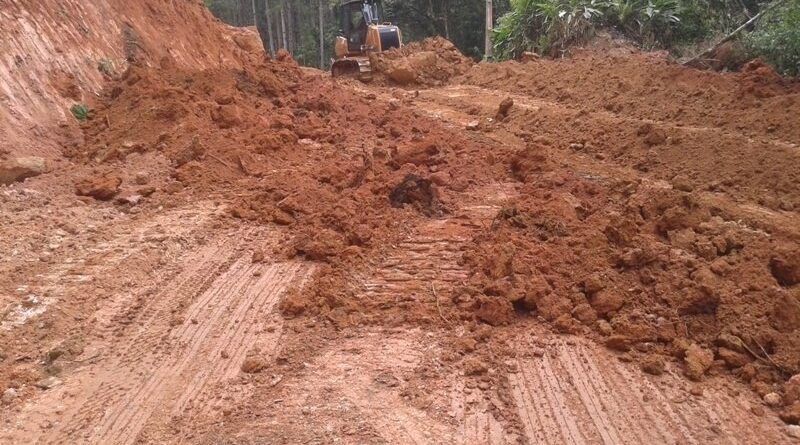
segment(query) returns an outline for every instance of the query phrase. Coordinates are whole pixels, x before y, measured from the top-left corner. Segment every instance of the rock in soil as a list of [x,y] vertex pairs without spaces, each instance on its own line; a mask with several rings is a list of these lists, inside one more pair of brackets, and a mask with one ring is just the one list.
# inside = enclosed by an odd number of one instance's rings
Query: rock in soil
[[435,216],[443,214],[443,208],[439,199],[439,194],[431,180],[423,178],[417,175],[409,174],[404,178],[402,182],[393,189],[389,196],[392,207],[399,208],[406,204],[411,205],[419,211],[427,216]]
[[260,358],[256,357],[252,357],[247,359],[242,363],[241,368],[242,372],[249,374],[255,374],[260,372],[267,367],[267,362]]
[[3,392],[2,399],[2,403],[6,405],[13,403],[13,401],[17,399],[18,395],[16,390],[13,388],[8,388]]
[[696,344],[692,344],[686,351],[685,355],[686,375],[693,380],[700,380],[712,365],[714,360],[714,356],[713,352]]
[[496,116],[496,120],[501,120],[507,116],[511,108],[513,107],[514,103],[513,99],[509,97],[505,99],[500,103]]
[[782,405],[782,399],[780,395],[776,393],[772,392],[765,395],[764,395],[763,399],[765,403],[766,404],[771,407],[778,407]]
[[20,157],[10,160],[0,161],[0,184],[7,185],[40,175],[47,171],[47,163],[45,159],[38,157]]
[[796,374],[791,378],[784,384],[784,402],[788,405],[794,404],[796,402],[800,401],[800,374]]
[[647,373],[658,376],[665,372],[665,363],[663,359],[658,356],[654,355],[646,358],[642,361],[641,366],[642,370]]
[[800,421],[800,402],[796,402],[783,410],[780,414],[780,418],[785,422],[791,424],[797,425]]
[[105,201],[110,200],[119,193],[119,188],[123,180],[119,176],[108,174],[104,175],[88,178],[78,182],[76,185],[76,194],[80,196],[85,196],[92,197],[98,200]]

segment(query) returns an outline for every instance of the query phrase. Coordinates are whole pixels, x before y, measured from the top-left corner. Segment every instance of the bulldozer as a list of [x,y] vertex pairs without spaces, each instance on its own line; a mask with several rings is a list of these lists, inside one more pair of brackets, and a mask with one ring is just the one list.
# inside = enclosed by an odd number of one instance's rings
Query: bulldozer
[[339,33],[335,41],[335,56],[331,69],[333,77],[351,77],[366,81],[372,79],[372,70],[370,62],[370,54],[383,52],[392,48],[399,48],[402,44],[402,35],[399,28],[389,23],[382,22],[383,10],[380,0],[342,0],[338,8],[338,12],[341,22]]

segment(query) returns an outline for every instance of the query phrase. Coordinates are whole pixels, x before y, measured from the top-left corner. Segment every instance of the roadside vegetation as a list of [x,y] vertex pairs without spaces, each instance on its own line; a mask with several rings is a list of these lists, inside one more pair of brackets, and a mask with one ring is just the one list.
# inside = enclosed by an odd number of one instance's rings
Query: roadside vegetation
[[742,34],[738,45],[750,58],[761,57],[783,74],[797,75],[800,49],[800,0],[792,0],[776,2],[749,0],[512,0],[509,12],[500,18],[494,35],[495,55],[498,59],[513,58],[528,50],[542,55],[557,57],[564,55],[571,46],[587,43],[599,30],[608,30],[629,39],[645,49],[666,49],[678,55],[685,55],[692,50],[721,38],[742,25],[764,8],[779,5],[765,14],[748,30]]

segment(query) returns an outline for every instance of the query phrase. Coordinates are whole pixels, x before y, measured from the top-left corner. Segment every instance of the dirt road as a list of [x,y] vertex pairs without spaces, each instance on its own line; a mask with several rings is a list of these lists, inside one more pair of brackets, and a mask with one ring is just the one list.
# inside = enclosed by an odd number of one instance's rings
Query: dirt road
[[[138,37],[120,23],[80,45],[45,13],[18,0],[0,18],[30,31],[9,40],[8,51],[30,52],[32,57],[2,61],[10,98],[31,90],[37,100],[13,102],[23,111],[2,123],[1,163],[32,154],[47,156],[47,170],[0,188],[0,442],[15,444],[187,444],[335,443],[450,444],[776,444],[797,442],[800,430],[800,313],[799,130],[800,86],[756,63],[737,74],[703,73],[679,67],[661,56],[626,49],[559,60],[474,64],[441,38],[386,55],[382,65],[423,52],[417,83],[400,87],[377,75],[373,84],[331,79],[326,73],[299,67],[287,53],[265,60],[253,32],[223,28],[198,4],[171,4],[165,16],[152,17],[167,1],[103,2],[82,12],[83,21],[96,23],[108,8],[129,15]],[[83,52],[99,48],[118,59],[134,46],[141,51],[114,71],[96,73]],[[58,69],[82,71],[71,78],[49,70],[47,45],[60,42],[68,56]],[[92,109],[84,122],[73,122],[64,106],[80,99]],[[174,48],[161,48],[165,27],[152,25],[157,19],[176,24]],[[59,108],[58,121],[21,125],[53,107]],[[53,80],[35,92],[28,85],[45,75]],[[80,29],[67,19],[64,30]]]

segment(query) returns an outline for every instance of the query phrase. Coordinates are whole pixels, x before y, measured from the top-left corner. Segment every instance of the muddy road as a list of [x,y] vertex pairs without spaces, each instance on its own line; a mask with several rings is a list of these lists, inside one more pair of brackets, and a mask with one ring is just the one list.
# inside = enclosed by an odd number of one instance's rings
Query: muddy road
[[[566,59],[474,65],[439,38],[381,58],[386,76],[366,85],[300,67],[286,53],[265,61],[251,32],[223,28],[195,9],[182,34],[195,35],[192,27],[212,29],[205,47],[226,46],[219,62],[151,50],[159,28],[140,34],[141,59],[103,77],[89,72],[93,95],[86,121],[22,128],[23,113],[1,129],[26,143],[0,145],[0,169],[18,157],[45,153],[47,170],[0,187],[0,442],[15,444],[204,444],[315,443],[470,444],[772,444],[797,442],[800,430],[800,222],[800,127],[800,85],[754,62],[743,73],[717,74],[684,69],[659,55],[618,48],[613,54],[585,52]],[[406,57],[419,72],[416,83],[400,86],[391,81],[392,64]],[[64,104],[69,97],[42,97],[38,103]],[[8,84],[17,92],[31,79]],[[40,63],[27,74],[47,72]]]

